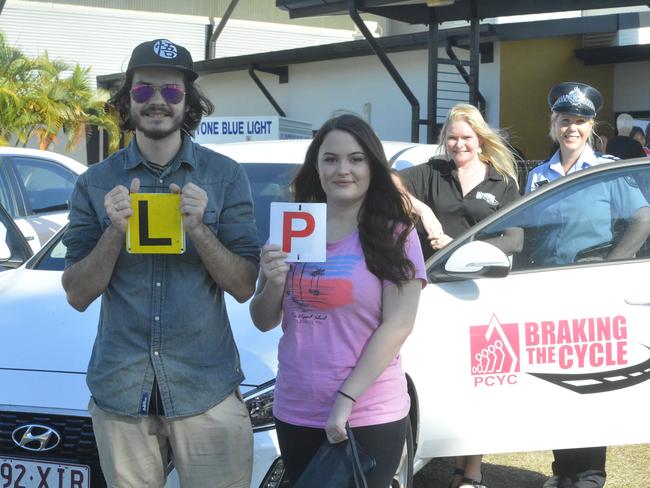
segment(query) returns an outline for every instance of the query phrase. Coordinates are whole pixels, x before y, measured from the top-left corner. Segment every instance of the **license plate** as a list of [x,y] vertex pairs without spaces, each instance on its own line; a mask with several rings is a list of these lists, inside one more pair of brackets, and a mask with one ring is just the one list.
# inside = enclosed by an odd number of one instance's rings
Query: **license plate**
[[0,457],[0,488],[90,488],[90,471],[89,466],[48,462],[14,458],[6,458]]

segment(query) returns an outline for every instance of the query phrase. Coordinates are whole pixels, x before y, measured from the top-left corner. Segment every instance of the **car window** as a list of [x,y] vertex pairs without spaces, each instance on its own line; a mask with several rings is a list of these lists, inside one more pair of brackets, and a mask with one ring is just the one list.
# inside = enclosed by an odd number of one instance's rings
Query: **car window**
[[258,231],[259,242],[263,245],[267,241],[269,236],[270,214],[270,203],[276,201],[291,201],[291,196],[289,188],[290,183],[297,170],[300,165],[292,164],[247,163],[242,165],[248,176],[250,183],[253,197],[255,218]]
[[[503,218],[485,227],[473,237],[479,240],[490,240],[496,244],[509,230],[516,229],[523,232],[523,243],[517,251],[512,254],[512,271],[529,270],[591,262],[618,259],[645,258],[650,256],[650,243],[648,239],[650,232],[650,208],[648,202],[650,195],[650,166],[630,168],[622,168],[577,179],[515,209]],[[634,245],[617,247],[623,240]]]
[[59,234],[57,239],[38,260],[34,266],[34,269],[45,271],[63,271],[65,267],[65,258],[66,248],[62,241],[63,234]]
[[56,162],[35,158],[17,156],[12,158],[13,162],[26,193],[29,204],[33,212],[38,213],[50,211],[67,210],[69,198],[77,178],[77,174]]
[[0,164],[0,203],[11,216],[13,219],[18,217],[16,209],[12,197],[9,186],[8,176],[6,171],[1,161]]
[[0,260],[5,260],[11,258],[11,251],[9,247],[9,244],[7,240],[7,230],[5,226],[0,221]]
[[0,272],[9,269],[17,267],[23,262],[27,260],[32,254],[28,244],[14,223],[11,216],[0,206]]
[[[14,218],[16,217],[11,211],[12,205],[11,207],[10,202],[8,188],[6,182],[3,178],[0,178],[0,203]],[[0,177],[3,175],[0,171]]]

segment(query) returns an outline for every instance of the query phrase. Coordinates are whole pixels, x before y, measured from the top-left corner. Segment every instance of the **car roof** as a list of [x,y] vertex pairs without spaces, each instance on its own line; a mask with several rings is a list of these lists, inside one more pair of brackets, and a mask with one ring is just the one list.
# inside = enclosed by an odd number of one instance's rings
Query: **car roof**
[[240,163],[258,162],[273,163],[283,163],[302,164],[306,150],[311,140],[270,140],[266,141],[254,141],[223,143],[205,143],[201,145],[214,151],[229,157]]
[[87,166],[67,156],[50,151],[28,148],[11,147],[7,146],[8,147],[0,147],[0,156],[4,155],[9,156],[26,156],[47,159],[55,161],[66,167],[77,174],[81,174],[87,170]]
[[[274,140],[225,143],[204,143],[203,146],[229,157],[240,163],[249,163],[253,162],[264,163],[279,163],[302,164],[311,139],[301,139],[299,140]],[[387,158],[392,162],[395,155],[405,155],[408,150],[410,162],[415,160],[409,155],[417,153],[418,163],[428,160],[437,149],[437,145],[422,144],[400,141],[382,141]],[[423,154],[428,154],[427,158]]]

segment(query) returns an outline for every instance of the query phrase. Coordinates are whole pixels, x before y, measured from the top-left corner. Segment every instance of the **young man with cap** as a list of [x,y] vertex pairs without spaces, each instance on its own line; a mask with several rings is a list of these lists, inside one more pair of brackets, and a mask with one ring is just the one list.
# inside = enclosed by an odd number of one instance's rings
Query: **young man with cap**
[[[132,53],[123,87],[109,101],[120,113],[123,129],[136,133],[129,146],[88,169],[78,180],[71,199],[70,224],[63,240],[68,249],[62,282],[70,304],[82,312],[101,294],[102,305],[96,338],[86,377],[92,396],[89,406],[103,470],[108,486],[131,487],[163,487],[169,458],[174,461],[183,487],[249,487],[252,467],[252,432],[249,417],[238,390],[243,375],[224,303],[224,291],[243,303],[253,294],[260,252],[253,215],[250,187],[243,170],[236,162],[194,143],[189,135],[198,125],[203,114],[212,113],[213,105],[197,90],[191,54],[184,48],[163,38],[138,45]],[[131,193],[180,193],[180,211],[187,242],[183,254],[135,254],[126,251],[126,234],[129,218],[134,214]]]
[[[544,227],[543,219],[553,223],[552,229],[537,246],[535,261],[540,264],[557,265],[572,263],[578,259],[580,250],[613,239],[610,220],[598,216],[614,214],[631,221],[628,229],[604,259],[618,259],[632,257],[648,236],[648,204],[639,190],[623,181],[615,181],[608,185],[594,185],[593,190],[578,192],[576,198],[593,200],[588,215],[571,213],[572,206],[567,204],[562,208],[550,208],[540,216],[540,228]],[[532,191],[563,176],[616,158],[609,156],[596,156],[590,145],[593,132],[594,118],[603,103],[602,95],[594,88],[583,83],[567,82],[560,83],[551,89],[548,96],[548,103],[552,110],[550,133],[551,138],[559,144],[559,149],[548,161],[533,169],[528,176],[526,192]],[[606,446],[585,448],[554,450],[553,476],[544,484],[542,488],[602,488],[605,483]],[[562,228],[558,226],[556,222],[562,222]]]

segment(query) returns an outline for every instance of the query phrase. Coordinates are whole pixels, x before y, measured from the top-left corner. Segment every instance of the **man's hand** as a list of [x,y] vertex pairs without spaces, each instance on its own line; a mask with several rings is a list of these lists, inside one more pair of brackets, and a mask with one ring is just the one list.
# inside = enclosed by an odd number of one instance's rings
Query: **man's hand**
[[137,193],[140,188],[140,179],[134,178],[131,182],[129,189],[122,185],[118,185],[106,194],[104,201],[105,208],[112,225],[124,235],[127,229],[129,219],[133,213],[130,196],[130,193]]
[[189,233],[198,228],[203,222],[203,217],[208,201],[207,193],[200,187],[193,183],[187,183],[182,189],[176,184],[172,183],[169,187],[171,193],[181,194],[180,210],[183,217],[183,224],[185,231]]

